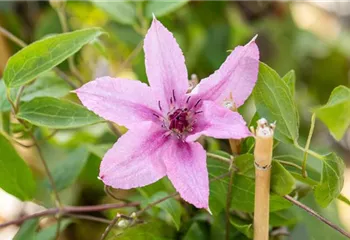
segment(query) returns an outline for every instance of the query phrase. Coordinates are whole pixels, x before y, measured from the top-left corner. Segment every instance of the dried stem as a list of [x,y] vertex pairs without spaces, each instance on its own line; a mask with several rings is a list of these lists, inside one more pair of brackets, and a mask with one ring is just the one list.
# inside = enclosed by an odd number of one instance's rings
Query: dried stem
[[268,123],[265,119],[261,119],[257,122],[258,124],[257,128],[255,132],[255,140],[256,140],[254,152],[255,164],[255,195],[254,218],[254,240],[268,240],[269,236],[269,210],[270,188],[271,166],[273,145],[274,125],[268,125]]
[[30,219],[36,218],[53,215],[60,213],[64,216],[68,215],[72,213],[94,212],[103,211],[113,209],[118,209],[128,207],[135,207],[140,205],[140,203],[138,202],[133,202],[133,203],[111,204],[106,204],[90,206],[65,206],[60,209],[61,208],[53,208],[49,209],[36,213],[26,216],[7,222],[0,224],[0,228],[3,228],[12,225],[17,225],[22,223]]
[[[74,214],[74,217],[85,219],[90,219],[91,221],[93,217],[83,216],[75,213],[93,212],[97,212],[102,211],[113,209],[118,209],[128,207],[139,207],[141,203],[137,202],[133,202],[131,203],[127,203],[107,204],[88,206],[63,206],[61,209],[57,208],[52,208],[41,212],[35,213],[31,215],[25,216],[18,219],[0,224],[0,229],[7,226],[16,224],[17,225],[22,223],[30,219],[37,218],[45,216],[54,215],[58,214],[60,212],[62,216],[69,216]],[[136,213],[136,216],[139,216],[147,210],[152,207],[160,203],[161,202],[178,195],[178,193],[173,193],[165,197],[152,203],[151,203],[143,209]],[[225,177],[229,174],[227,173],[224,174],[211,179],[210,182],[218,180]]]
[[68,213],[63,217],[69,217],[79,219],[92,221],[108,224],[112,223],[111,222],[111,221],[107,219],[93,216],[82,214],[76,214]]
[[288,195],[285,195],[284,198],[305,211],[311,215],[317,218],[332,228],[348,238],[350,238],[350,233],[346,232],[346,231],[335,224],[331,222],[307,206],[298,201],[292,197]]
[[302,170],[302,175],[305,179],[307,177],[306,166],[308,154],[309,146],[310,148],[311,139],[313,134],[315,123],[316,114],[314,112],[311,118],[311,123],[309,132],[307,140],[305,147],[304,156],[303,155]]
[[117,213],[113,220],[111,222],[107,227],[103,233],[100,239],[101,240],[105,240],[107,237],[109,233],[115,225],[120,218],[120,214],[118,213]]

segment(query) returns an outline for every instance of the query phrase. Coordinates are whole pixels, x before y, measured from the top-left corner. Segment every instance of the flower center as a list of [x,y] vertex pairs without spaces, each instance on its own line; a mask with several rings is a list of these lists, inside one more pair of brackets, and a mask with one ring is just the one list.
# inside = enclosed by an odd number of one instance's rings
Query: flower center
[[187,108],[182,109],[180,108],[171,113],[168,113],[169,127],[169,129],[177,133],[182,133],[186,131],[190,132],[191,130],[190,121],[191,121],[189,113]]
[[[180,107],[176,105],[176,101],[175,92],[173,89],[173,93],[170,99],[170,109],[166,116],[161,116],[157,114],[153,113],[154,116],[159,119],[162,123],[161,127],[167,130],[167,135],[171,135],[175,136],[179,139],[184,140],[188,134],[194,130],[195,125],[197,121],[197,114],[202,114],[200,113],[204,112],[197,109],[201,107],[201,99],[197,99],[196,102],[191,102],[195,104],[190,104],[191,96],[189,96],[184,104]],[[159,100],[158,105],[160,111],[163,111],[161,102]]]

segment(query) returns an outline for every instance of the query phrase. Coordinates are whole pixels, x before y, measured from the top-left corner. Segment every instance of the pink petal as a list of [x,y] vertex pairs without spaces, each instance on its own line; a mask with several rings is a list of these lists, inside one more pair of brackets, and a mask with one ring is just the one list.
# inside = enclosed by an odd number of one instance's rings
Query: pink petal
[[170,103],[170,99],[175,94],[175,100],[178,102],[182,101],[184,96],[188,89],[188,76],[184,57],[182,52],[171,32],[168,31],[159,21],[154,18],[151,26],[145,38],[144,44],[146,71],[150,85],[161,102],[161,106],[168,110]]
[[83,105],[100,116],[108,120],[127,127],[131,127],[132,125],[141,121],[157,121],[158,119],[154,114],[160,115],[155,109],[157,109],[157,101],[153,98],[153,94],[151,88],[145,84],[138,81],[118,78],[102,77],[88,83],[76,90],[76,92]]
[[115,188],[128,189],[147,185],[156,181],[165,176],[166,172],[165,166],[162,160],[163,156],[160,154],[167,139],[164,135],[164,130],[154,123],[146,122],[138,125],[131,129],[118,140],[116,144],[106,153],[101,163],[99,176],[104,183]]
[[259,50],[255,42],[255,38],[245,46],[239,46],[234,49],[220,68],[207,78],[202,80],[192,92],[192,94],[198,94],[197,97],[203,100],[209,100],[219,102],[227,98],[232,94],[237,107],[242,105],[251,93],[256,82],[258,73],[259,61]]
[[204,101],[202,105],[200,110],[204,112],[196,115],[197,117],[197,121],[192,135],[189,135],[186,140],[189,141],[194,141],[202,135],[204,135],[216,138],[227,139],[239,139],[247,137],[251,135],[251,134],[246,125],[246,123],[240,114],[232,111],[221,106],[211,101]]
[[208,174],[206,164],[206,153],[202,146],[198,143],[187,143],[173,139],[169,142],[169,146],[166,150],[164,156],[167,174],[174,186],[184,200],[192,204],[198,208],[204,208],[208,209],[209,189],[209,185]]

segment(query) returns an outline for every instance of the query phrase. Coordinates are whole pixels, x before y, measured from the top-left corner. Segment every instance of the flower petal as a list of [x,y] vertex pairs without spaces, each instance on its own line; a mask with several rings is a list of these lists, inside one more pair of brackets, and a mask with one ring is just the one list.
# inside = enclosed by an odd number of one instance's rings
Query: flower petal
[[179,102],[183,100],[184,96],[188,89],[188,76],[184,57],[182,52],[171,32],[168,31],[159,21],[154,18],[151,26],[145,38],[144,44],[146,71],[150,85],[161,102],[161,106],[165,108],[165,110],[169,109],[170,99],[175,97],[175,101]]
[[160,154],[168,138],[164,136],[164,130],[154,123],[146,122],[138,125],[131,129],[119,139],[109,151],[105,155],[101,163],[99,176],[104,183],[115,188],[128,189],[147,185],[156,181],[165,176],[166,172],[166,169]]
[[192,92],[192,94],[197,95],[195,98],[199,98],[203,100],[209,100],[219,102],[230,96],[232,92],[233,99],[237,107],[242,105],[251,93],[257,79],[259,63],[259,50],[255,42],[255,38],[245,46],[239,46],[234,49],[220,68],[207,78],[202,80],[201,81]]
[[198,208],[204,208],[208,209],[209,193],[209,185],[208,174],[206,164],[206,153],[202,146],[198,143],[190,143],[179,141],[175,139],[172,139],[168,142],[169,146],[165,152],[165,163],[167,171],[167,175],[182,198],[186,201],[192,204]]
[[239,139],[251,136],[251,134],[246,125],[246,123],[240,114],[220,106],[214,102],[210,101],[204,101],[202,105],[200,110],[204,112],[195,115],[197,116],[196,123],[194,130],[191,135],[186,138],[186,141],[194,141],[202,135],[204,135],[216,138],[227,139]]
[[132,125],[141,121],[159,121],[154,114],[159,115],[157,112],[157,101],[153,98],[153,94],[151,88],[145,84],[138,81],[118,78],[102,77],[88,83],[75,91],[77,94],[83,105],[100,116],[108,120],[127,127],[131,127]]

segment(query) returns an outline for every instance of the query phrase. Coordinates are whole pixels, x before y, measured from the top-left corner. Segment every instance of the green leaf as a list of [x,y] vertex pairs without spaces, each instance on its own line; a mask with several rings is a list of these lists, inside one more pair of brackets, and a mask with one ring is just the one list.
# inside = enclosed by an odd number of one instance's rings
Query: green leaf
[[287,85],[274,70],[265,64],[261,62],[259,70],[258,80],[253,92],[258,115],[265,118],[270,122],[277,121],[277,127],[275,133],[275,138],[284,143],[292,143],[297,140],[298,136],[299,122],[298,113],[293,100],[290,89]]
[[93,0],[94,5],[103,10],[114,20],[120,23],[127,24],[134,24],[136,21],[136,15],[135,8],[131,3],[123,1],[105,1]]
[[[76,180],[83,169],[88,158],[89,153],[88,152],[84,147],[80,147],[71,152],[68,156],[67,159],[63,161],[56,165],[54,169],[52,170],[52,174],[54,181],[56,185],[57,191],[60,191],[70,186]],[[50,185],[48,180],[44,180],[47,187],[51,188],[51,185]]]
[[[179,202],[172,198],[170,198],[156,205],[155,207],[159,208],[165,211],[171,219],[172,222],[178,231],[180,229],[181,217],[182,210]],[[163,198],[169,195],[168,193],[164,192],[157,192],[157,193],[153,195],[150,199],[150,202],[153,202]]]
[[[253,155],[249,154],[244,154],[235,158],[235,164],[239,171],[235,175],[233,180],[232,195],[232,207],[237,210],[249,212],[254,212],[254,203],[255,185],[254,180],[255,176],[254,161]],[[225,208],[229,179],[228,175],[215,181],[210,181],[210,187],[209,206],[214,216],[216,216]],[[208,157],[207,164],[209,175],[211,179],[222,175],[228,173],[229,164]],[[290,207],[290,203],[281,197],[272,193],[270,201],[270,211],[276,211]],[[225,157],[229,157],[229,154],[219,151],[214,153]],[[277,174],[283,177],[285,172],[277,171]],[[277,183],[271,182],[272,186]]]
[[2,113],[0,111],[0,118],[1,116],[0,122],[1,128],[5,133],[10,134],[11,130],[11,116],[10,112],[6,112]]
[[[294,177],[279,163],[273,160],[271,170],[271,190],[281,196],[288,194],[294,189],[295,183]],[[235,158],[235,164],[238,168],[238,173],[245,176],[250,178],[255,179],[255,175],[254,156],[250,154],[244,154]]]
[[[56,235],[57,223],[56,223],[40,231],[36,236],[35,240],[54,240]],[[69,219],[64,219],[66,220],[61,220],[60,230],[61,232],[65,230],[70,223],[71,225],[72,221]]]
[[286,209],[288,210],[283,210],[270,213],[270,218],[269,222],[270,226],[276,227],[283,226],[288,226],[296,224],[298,222],[298,218],[296,217],[294,213],[291,209]]
[[118,234],[118,240],[160,240],[173,239],[172,233],[171,231],[166,224],[162,221],[152,219],[143,224],[139,224],[132,227],[127,228],[122,230],[121,234]]
[[243,233],[246,237],[251,238],[253,237],[253,225],[251,222],[245,221],[235,216],[231,216],[229,220],[230,220],[231,225],[235,227],[239,232]]
[[255,171],[254,156],[251,154],[244,154],[237,156],[234,160],[235,165],[238,169],[239,174],[246,176],[253,179],[255,178]]
[[271,190],[281,196],[283,196],[289,194],[294,189],[295,185],[295,180],[293,176],[277,161],[272,161],[271,176]]
[[341,139],[348,128],[350,124],[350,89],[344,86],[337,86],[332,92],[327,104],[315,110],[316,116],[327,126],[331,133],[337,140]]
[[[227,192],[228,188],[229,176],[224,177],[215,181],[210,181],[209,185],[210,185],[209,205],[210,209],[214,216],[216,216],[225,208],[226,204],[226,200]],[[220,161],[207,157],[207,164],[209,176],[212,179],[221,175],[228,173],[228,169],[229,165]],[[226,157],[230,157],[227,153],[216,151],[215,154],[220,155]]]
[[290,70],[285,76],[283,76],[282,80],[285,82],[289,89],[291,93],[291,96],[294,97],[295,95],[295,85],[296,79],[295,72],[294,70]]
[[6,85],[9,88],[13,88],[21,86],[34,80],[39,74],[47,71],[53,68],[78,51],[85,45],[95,39],[103,33],[100,28],[91,28],[55,35],[35,42],[22,49],[9,59],[5,68],[3,77]]
[[[248,177],[242,175],[236,174],[234,177],[232,192],[232,203],[231,207],[236,210],[248,212],[254,212],[254,205],[255,185],[254,180]],[[270,196],[270,212],[272,212],[288,208],[291,206],[291,203],[284,199],[282,197],[272,193]]]
[[176,0],[163,1],[153,0],[148,2],[147,1],[146,9],[145,7],[146,17],[147,17],[151,18],[153,14],[157,17],[160,17],[168,14],[178,9],[184,5],[189,1],[187,0],[182,0],[174,1]]
[[13,240],[35,240],[35,233],[38,226],[39,220],[37,217],[36,219],[32,219],[25,221],[22,225],[19,230],[14,237]]
[[24,89],[23,93],[21,97],[21,101],[27,102],[37,97],[50,97],[59,98],[64,96],[68,94],[71,89],[69,85],[62,79],[58,77],[55,73],[51,72],[46,72],[48,73],[41,74],[34,83]]
[[[306,178],[302,177],[301,173],[301,169],[286,165],[284,166],[288,171],[290,173],[294,176],[293,177],[300,181],[309,185],[317,185],[321,178],[320,170],[316,169],[309,160],[306,167],[308,178]],[[284,155],[280,156],[275,156],[273,160],[276,161],[282,160],[283,161],[288,162],[301,166],[303,161],[303,157],[302,156],[296,157],[298,156],[288,155]],[[316,159],[318,165],[320,163],[318,159]]]
[[21,105],[18,114],[17,112],[17,117],[24,120],[28,121],[34,125],[58,129],[62,129],[75,128],[93,124],[97,123],[103,120],[93,113],[82,106],[69,101],[48,97],[40,97],[32,100]]
[[315,191],[314,193],[316,201],[321,207],[327,207],[331,202],[333,200],[338,197],[343,187],[344,183],[344,171],[345,165],[342,159],[338,157],[335,153],[331,153],[326,155],[323,161],[323,169],[320,183],[315,187]]
[[28,166],[17,153],[9,141],[1,133],[0,136],[0,184],[0,188],[9,193],[24,201],[32,199],[35,192],[36,185],[32,174]]
[[168,178],[163,178],[158,181],[149,185],[145,185],[147,186],[137,188],[137,192],[138,190],[142,196],[146,198],[150,198],[150,197],[158,192],[165,192],[172,193],[177,190],[175,190],[170,181]]
[[184,240],[193,240],[202,239],[206,239],[208,238],[201,228],[197,222],[194,222],[190,227],[183,239]]

